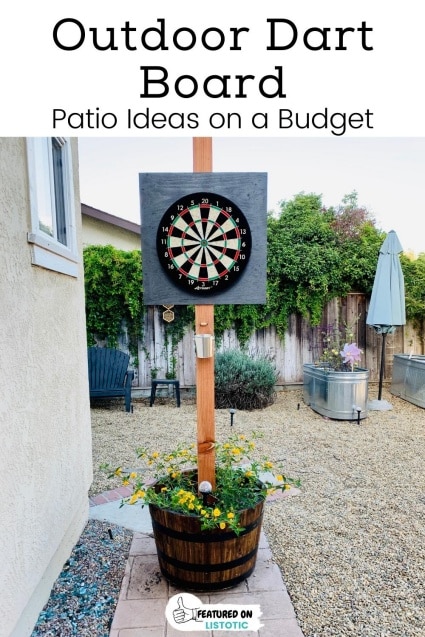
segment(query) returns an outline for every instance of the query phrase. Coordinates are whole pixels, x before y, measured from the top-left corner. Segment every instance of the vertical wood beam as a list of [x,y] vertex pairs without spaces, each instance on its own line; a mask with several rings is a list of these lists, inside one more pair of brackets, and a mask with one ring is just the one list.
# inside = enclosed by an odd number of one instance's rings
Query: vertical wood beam
[[[215,489],[215,427],[214,356],[207,358],[197,358],[196,363],[197,426],[198,481],[208,481]],[[193,172],[212,172],[212,138],[200,137],[193,139]],[[195,305],[195,334],[214,334],[214,305]]]
[[195,137],[193,140],[193,172],[212,172],[212,138],[208,137]]

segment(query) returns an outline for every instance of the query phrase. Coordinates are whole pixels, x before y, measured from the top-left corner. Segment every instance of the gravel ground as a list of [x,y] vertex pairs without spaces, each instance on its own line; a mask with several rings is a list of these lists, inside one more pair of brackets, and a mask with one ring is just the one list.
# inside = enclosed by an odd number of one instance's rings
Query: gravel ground
[[31,637],[108,637],[123,577],[133,533],[126,529],[100,521],[89,520],[78,542],[74,548],[51,592],[50,598],[40,615]]
[[[264,526],[275,560],[281,569],[301,627],[306,637],[422,637],[425,624],[424,584],[425,580],[425,515],[424,410],[383,392],[383,397],[393,405],[392,411],[370,411],[367,419],[357,422],[333,421],[318,415],[303,403],[301,390],[279,392],[275,404],[261,411],[235,413],[233,431],[249,435],[254,430],[265,434],[256,446],[260,455],[266,454],[273,461],[282,463],[287,473],[302,480],[301,493],[294,497],[275,501],[266,507]],[[179,410],[171,398],[158,398],[151,409],[146,400],[135,401],[133,414],[126,413],[121,404],[108,404],[92,409],[94,479],[90,494],[97,494],[116,485],[97,469],[102,462],[137,469],[136,446],[147,445],[153,450],[172,449],[176,441],[196,441],[196,407],[192,399],[184,399]],[[216,410],[216,439],[224,439],[230,432],[230,417],[227,410]],[[51,635],[90,634],[65,632],[37,633]],[[116,584],[120,584],[123,572],[115,571]],[[104,635],[93,628],[91,636]],[[372,385],[370,399],[377,397]],[[125,557],[127,549],[123,544],[122,552]]]

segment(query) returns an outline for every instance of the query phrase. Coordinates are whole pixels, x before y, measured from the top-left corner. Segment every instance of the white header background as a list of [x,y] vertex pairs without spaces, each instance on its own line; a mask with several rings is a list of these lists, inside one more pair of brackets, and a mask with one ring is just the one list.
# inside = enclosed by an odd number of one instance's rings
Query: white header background
[[[381,2],[361,0],[353,3],[331,0],[264,1],[260,3],[219,0],[209,3],[190,1],[157,0],[150,2],[139,0],[77,0],[34,2],[15,0],[4,9],[0,27],[0,49],[2,64],[2,97],[0,107],[0,135],[38,135],[51,134],[84,136],[262,136],[331,136],[330,128],[280,129],[278,123],[279,108],[312,115],[327,108],[329,113],[373,113],[372,128],[349,129],[344,136],[423,136],[425,132],[423,67],[422,2],[415,0]],[[198,128],[128,128],[127,112],[145,112],[148,107],[151,113],[197,113]],[[254,75],[256,79],[246,84],[247,98],[211,98],[203,95],[202,84],[207,75]],[[66,17],[78,20],[84,27],[85,41],[77,51],[63,51],[54,44],[53,35],[54,26]],[[166,98],[141,98],[143,75],[139,66],[163,66],[169,74],[170,92]],[[271,31],[267,19],[287,19],[295,23],[299,34],[296,44],[288,51],[268,51]],[[264,98],[258,92],[258,82],[264,75],[276,74],[275,66],[282,66],[285,98]],[[140,35],[146,29],[159,26],[159,18],[165,18],[165,42],[169,49],[162,51],[148,51],[141,44]],[[331,51],[310,51],[303,44],[304,31],[313,27],[330,29],[328,40]],[[75,115],[68,126],[68,114],[89,112],[96,114],[114,113],[118,121],[113,128],[89,126],[87,118],[77,128]],[[174,80],[181,75],[192,75],[199,83],[198,93],[192,98],[180,98],[173,90]],[[197,45],[189,51],[177,50],[173,44],[173,33],[182,26],[196,31]],[[226,37],[224,46],[218,51],[207,51],[201,44],[202,32],[213,27],[220,29]],[[240,113],[241,127],[212,128],[208,120],[213,112]],[[98,29],[100,44],[108,40],[106,29],[115,29],[116,51],[100,51],[93,48],[91,27]],[[250,29],[240,37],[241,51],[231,51],[231,27]],[[76,27],[68,26],[59,31],[65,43],[75,43],[81,34]],[[257,112],[268,113],[268,128],[256,129],[252,124],[252,115]],[[345,36],[346,51],[335,50],[339,40],[335,28],[356,28]],[[131,43],[137,50],[126,50],[123,28],[126,22],[138,30],[131,34]],[[364,51],[360,31],[363,22],[374,31],[366,33],[366,42],[374,51]],[[53,109],[63,109],[67,116],[59,126],[53,127]],[[281,30],[282,38],[288,41],[290,32]],[[316,33],[310,37],[310,43],[319,43]],[[231,80],[228,87],[234,93],[236,84]]]

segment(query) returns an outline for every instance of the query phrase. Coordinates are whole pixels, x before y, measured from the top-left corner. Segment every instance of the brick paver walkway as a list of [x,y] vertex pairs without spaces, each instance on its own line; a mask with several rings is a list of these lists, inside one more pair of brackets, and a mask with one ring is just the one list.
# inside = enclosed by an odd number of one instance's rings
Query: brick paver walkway
[[110,633],[110,637],[180,637],[185,634],[195,637],[227,637],[231,635],[243,635],[247,637],[304,637],[296,619],[294,610],[278,567],[273,561],[266,537],[262,532],[255,571],[251,576],[236,587],[225,591],[195,594],[205,604],[259,604],[262,612],[261,621],[262,626],[259,631],[220,630],[180,631],[170,626],[165,618],[165,609],[169,598],[181,592],[165,580],[160,574],[154,540],[147,534],[135,533],[120,595]]

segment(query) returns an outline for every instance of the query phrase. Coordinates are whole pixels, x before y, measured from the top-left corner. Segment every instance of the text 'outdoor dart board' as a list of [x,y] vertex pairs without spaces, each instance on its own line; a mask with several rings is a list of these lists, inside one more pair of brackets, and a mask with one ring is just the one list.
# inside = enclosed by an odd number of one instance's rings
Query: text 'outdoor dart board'
[[147,305],[173,303],[178,305],[193,304],[265,303],[266,265],[266,230],[267,208],[266,195],[267,179],[265,173],[145,173],[140,175],[141,221],[144,298]]

